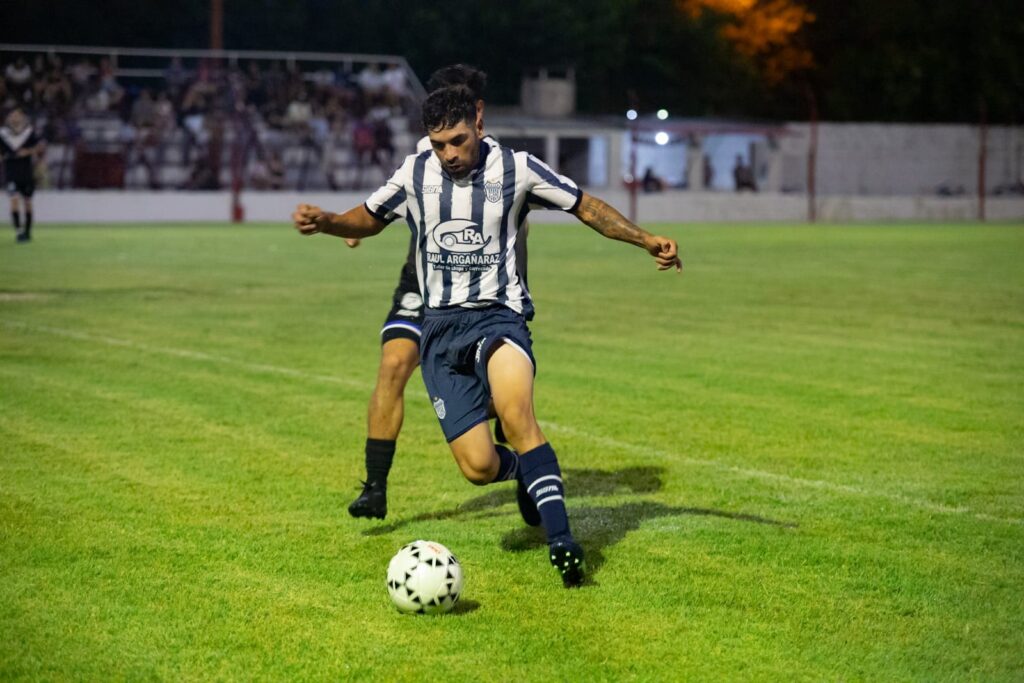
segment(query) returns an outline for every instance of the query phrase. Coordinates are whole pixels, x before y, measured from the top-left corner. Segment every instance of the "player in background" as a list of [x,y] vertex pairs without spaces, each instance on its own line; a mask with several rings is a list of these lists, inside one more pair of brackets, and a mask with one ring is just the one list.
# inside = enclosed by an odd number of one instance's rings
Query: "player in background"
[[[434,151],[410,155],[394,175],[363,204],[339,215],[301,204],[292,216],[295,228],[304,235],[324,233],[346,238],[364,238],[377,234],[399,216],[415,231],[417,270],[426,309],[419,347],[423,378],[452,454],[465,477],[477,486],[514,479],[523,484],[538,510],[547,536],[550,560],[568,588],[581,585],[584,575],[584,552],[571,533],[564,498],[565,493],[557,456],[541,430],[534,413],[533,396],[535,365],[527,322],[533,310],[525,273],[517,262],[517,243],[525,237],[520,227],[531,204],[565,210],[602,235],[644,248],[655,260],[659,270],[681,269],[676,241],[643,231],[606,203],[581,191],[576,184],[528,153],[515,152],[485,138],[474,95],[463,85],[434,90],[424,103],[422,119]],[[493,442],[486,418],[491,400],[515,452]]]
[[[353,517],[385,519],[387,512],[387,483],[404,417],[404,392],[411,375],[419,364],[419,341],[423,319],[423,304],[415,269],[415,239],[411,237],[406,260],[402,268],[389,312],[381,331],[381,357],[376,384],[368,405],[367,436],[365,447],[366,478],[361,493],[347,508]],[[442,68],[433,73],[427,83],[428,92],[452,85],[464,85],[471,90],[476,101],[477,117],[482,121],[484,104],[483,93],[486,86],[486,74],[470,66],[459,64]],[[425,136],[417,143],[417,153],[431,149],[429,139]],[[347,246],[354,248],[360,244],[360,239],[345,239]],[[539,523],[534,512],[527,522]],[[531,514],[528,505],[526,514]]]
[[[22,109],[16,108],[8,114],[4,126],[0,128],[0,154],[3,158],[5,182],[10,199],[12,225],[17,233],[16,241],[21,243],[30,241],[33,221],[33,209],[32,198],[35,190],[34,169],[34,159],[44,150],[44,144],[36,133],[27,116]],[[24,221],[20,212],[22,199],[24,203]]]

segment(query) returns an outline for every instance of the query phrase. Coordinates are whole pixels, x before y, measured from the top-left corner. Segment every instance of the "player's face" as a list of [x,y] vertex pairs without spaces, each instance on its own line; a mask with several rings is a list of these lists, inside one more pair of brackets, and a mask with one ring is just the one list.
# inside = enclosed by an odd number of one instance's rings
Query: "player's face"
[[461,178],[467,175],[476,165],[479,159],[479,142],[482,136],[482,117],[478,116],[472,125],[466,121],[462,121],[454,126],[434,131],[429,131],[428,136],[433,149],[445,171],[454,178]]
[[27,123],[27,118],[21,110],[14,110],[7,116],[7,125],[14,131],[19,132],[24,128]]

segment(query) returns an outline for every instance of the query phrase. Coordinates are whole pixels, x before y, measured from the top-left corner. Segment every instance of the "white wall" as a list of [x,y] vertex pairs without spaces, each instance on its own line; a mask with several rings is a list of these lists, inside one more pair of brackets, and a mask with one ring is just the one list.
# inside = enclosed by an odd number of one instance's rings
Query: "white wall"
[[[962,187],[967,195],[977,195],[980,135],[978,126],[956,125],[937,125],[851,124],[821,123],[818,132],[817,188],[819,195],[871,195],[890,196],[935,195],[939,186]],[[1024,176],[1024,127],[992,126],[987,133],[986,186],[990,192],[997,187],[1021,182]],[[786,127],[790,134],[779,139],[784,169],[781,189],[804,191],[806,186],[809,127],[808,123],[791,123]]]
[[[36,193],[35,214],[38,223],[91,223],[218,222],[230,220],[230,195],[226,192],[183,192],[47,191]],[[770,221],[803,222],[807,215],[807,198],[800,195],[676,191],[638,196],[639,222],[715,222]],[[844,222],[898,220],[974,220],[977,215],[977,200],[973,197],[942,198],[931,196],[879,197],[834,196],[819,198],[818,220]],[[328,210],[342,211],[362,203],[368,192],[353,193],[248,192],[241,195],[247,221],[290,222],[290,214],[299,202],[317,204]],[[989,220],[1024,220],[1024,197],[1011,199],[988,198],[986,205]],[[630,197],[625,191],[599,189],[594,193],[627,215]],[[553,210],[531,214],[534,222],[560,222],[576,220],[571,216]]]

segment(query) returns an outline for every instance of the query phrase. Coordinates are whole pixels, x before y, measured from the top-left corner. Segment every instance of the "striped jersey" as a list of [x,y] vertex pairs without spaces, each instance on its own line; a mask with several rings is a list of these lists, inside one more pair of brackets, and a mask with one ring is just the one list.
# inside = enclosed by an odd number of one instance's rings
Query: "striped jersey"
[[417,276],[426,306],[431,309],[460,307],[477,308],[497,303],[506,306],[530,319],[534,309],[528,289],[525,262],[526,221],[529,210],[540,208],[574,211],[583,194],[573,180],[558,174],[533,155],[505,148],[489,137],[482,140],[478,165],[463,178],[455,179],[445,172],[433,150],[409,155],[391,178],[365,201],[368,212],[386,223],[404,217],[414,239]]

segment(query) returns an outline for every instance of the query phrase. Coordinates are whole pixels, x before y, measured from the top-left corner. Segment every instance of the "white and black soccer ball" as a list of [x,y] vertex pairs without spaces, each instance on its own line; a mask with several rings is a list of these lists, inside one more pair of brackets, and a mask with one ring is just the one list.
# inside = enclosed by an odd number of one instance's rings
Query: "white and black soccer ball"
[[391,599],[400,612],[407,613],[442,614],[450,611],[459,599],[463,584],[462,568],[458,560],[445,546],[431,541],[417,540],[402,547],[390,561],[387,573],[387,587]]

